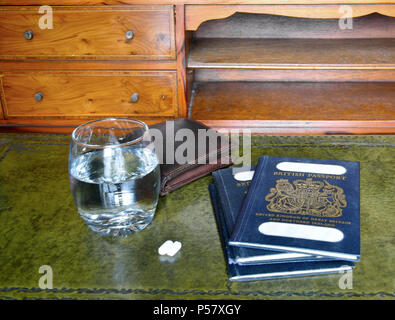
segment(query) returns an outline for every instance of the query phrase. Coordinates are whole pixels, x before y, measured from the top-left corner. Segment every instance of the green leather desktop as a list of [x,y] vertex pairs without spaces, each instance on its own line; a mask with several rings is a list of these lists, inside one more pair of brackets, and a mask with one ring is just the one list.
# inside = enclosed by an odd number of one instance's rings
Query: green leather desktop
[[[111,238],[99,236],[90,231],[78,214],[69,188],[67,166],[70,137],[66,135],[48,134],[0,134],[0,299],[257,299],[395,299],[395,237],[394,233],[395,219],[394,209],[395,179],[395,136],[253,136],[252,141],[253,164],[262,155],[333,159],[361,161],[361,262],[357,263],[353,273],[353,289],[341,289],[338,284],[342,274],[246,282],[231,282],[227,280],[226,268],[207,187],[213,182],[211,175],[199,179],[161,198],[153,222],[144,231],[126,238]],[[181,241],[183,245],[180,253],[171,261],[161,258],[157,252],[158,247],[167,239]],[[53,289],[40,289],[39,280],[43,275],[38,272],[41,265],[50,265],[53,271]]]

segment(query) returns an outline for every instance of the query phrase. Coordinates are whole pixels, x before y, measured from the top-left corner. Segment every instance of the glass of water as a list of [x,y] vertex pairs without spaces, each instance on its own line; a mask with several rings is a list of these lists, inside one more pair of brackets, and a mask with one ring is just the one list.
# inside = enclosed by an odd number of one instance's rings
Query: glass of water
[[78,127],[73,131],[69,155],[69,174],[71,190],[79,213],[92,230],[103,235],[124,236],[137,232],[143,229],[153,220],[158,200],[160,188],[160,177],[159,160],[150,143],[148,127],[145,123],[138,120],[110,118],[92,121]]

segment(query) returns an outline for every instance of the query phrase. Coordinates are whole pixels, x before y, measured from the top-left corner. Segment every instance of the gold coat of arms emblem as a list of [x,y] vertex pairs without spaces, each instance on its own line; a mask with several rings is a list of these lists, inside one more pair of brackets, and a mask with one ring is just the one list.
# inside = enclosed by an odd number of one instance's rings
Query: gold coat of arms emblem
[[266,207],[269,211],[274,212],[295,214],[308,215],[320,217],[341,217],[343,208],[347,206],[346,197],[342,188],[331,184],[325,180],[321,181],[308,178],[304,180],[298,179],[290,183],[288,179],[277,179],[275,188],[271,188],[269,193],[264,197],[269,203]]

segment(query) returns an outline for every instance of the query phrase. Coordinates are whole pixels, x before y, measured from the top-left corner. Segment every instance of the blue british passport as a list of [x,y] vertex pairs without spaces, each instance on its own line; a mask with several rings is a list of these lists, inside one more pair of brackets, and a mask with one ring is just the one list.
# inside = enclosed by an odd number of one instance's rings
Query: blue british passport
[[325,256],[348,261],[360,261],[360,171],[359,162],[281,157],[273,157],[265,156],[260,158],[252,181],[235,224],[229,243],[234,246],[253,248],[260,248],[278,251],[293,252]]
[[225,258],[229,280],[234,281],[243,281],[267,279],[290,277],[314,275],[345,272],[351,271],[354,265],[349,261],[334,260],[328,261],[322,261],[318,260],[314,261],[306,261],[283,263],[257,264],[241,265],[242,264],[229,263],[229,236],[227,232],[227,228],[224,225],[225,222],[219,210],[220,207],[218,195],[215,185],[213,184],[209,186],[209,188],[211,201],[213,205],[216,221]]
[[[219,208],[218,210],[221,217],[224,221],[223,225],[226,230],[227,234],[231,235],[238,215],[247,192],[254,173],[255,167],[245,167],[236,169],[230,168],[218,170],[212,173],[218,196]],[[293,252],[286,253],[272,250],[247,248],[236,246],[229,246],[228,253],[229,263],[248,264],[261,264],[277,262],[305,261],[326,260],[332,260],[333,258]]]

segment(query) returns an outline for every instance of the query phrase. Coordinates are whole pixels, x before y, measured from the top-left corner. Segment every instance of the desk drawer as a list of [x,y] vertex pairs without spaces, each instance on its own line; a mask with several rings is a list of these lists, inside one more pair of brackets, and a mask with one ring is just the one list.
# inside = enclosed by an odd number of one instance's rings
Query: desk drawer
[[106,7],[102,6],[94,7],[53,7],[53,29],[41,29],[46,21],[44,15],[39,13],[39,7],[0,7],[0,59],[92,59],[105,60],[109,59],[128,60],[169,60],[175,58],[174,24],[173,6],[148,6]]
[[150,118],[167,117],[172,118],[177,115],[176,82],[176,71],[160,71],[150,72],[146,71],[132,72],[88,72],[53,72],[7,73],[2,75],[4,113],[5,119],[26,118],[44,119],[49,118],[93,118],[111,116]]

